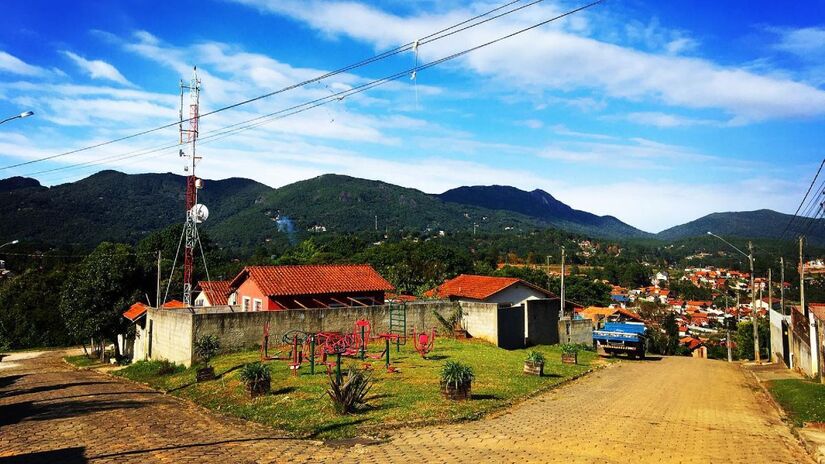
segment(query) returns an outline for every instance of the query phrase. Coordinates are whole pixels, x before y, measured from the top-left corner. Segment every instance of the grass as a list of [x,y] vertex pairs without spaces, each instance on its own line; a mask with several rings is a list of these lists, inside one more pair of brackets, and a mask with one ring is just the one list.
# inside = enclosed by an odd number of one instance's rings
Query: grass
[[87,368],[103,366],[108,364],[101,363],[98,358],[91,358],[83,354],[82,355],[70,356],[64,357],[64,360],[70,364],[76,367],[83,368]]
[[769,389],[775,398],[786,411],[797,426],[802,426],[806,422],[825,422],[825,385],[806,380],[796,379],[772,380],[769,385]]
[[[522,372],[523,362],[529,350],[504,350],[479,341],[459,341],[448,339],[437,339],[430,359],[423,360],[408,343],[398,354],[393,347],[391,362],[401,372],[393,374],[385,372],[383,360],[366,359],[375,367],[374,385],[367,399],[370,409],[354,415],[340,415],[335,412],[326,393],[328,379],[324,366],[317,367],[315,375],[310,375],[308,360],[300,369],[300,376],[291,376],[286,361],[271,361],[272,393],[251,401],[238,377],[238,370],[243,364],[259,360],[258,350],[218,356],[211,360],[219,379],[209,382],[195,383],[195,368],[181,369],[171,375],[158,375],[158,362],[139,362],[114,373],[191,400],[208,408],[287,431],[295,436],[335,439],[367,434],[380,436],[393,429],[405,425],[475,419],[491,411],[550,387],[587,370],[596,358],[595,353],[583,352],[579,354],[579,365],[565,365],[560,362],[559,346],[530,347],[546,356],[545,377],[528,376]],[[475,373],[472,389],[473,400],[464,402],[454,402],[443,399],[439,389],[439,371],[447,360],[459,361],[472,367]],[[341,370],[351,363],[363,364],[358,360],[346,359]],[[369,352],[379,351],[377,343]]]

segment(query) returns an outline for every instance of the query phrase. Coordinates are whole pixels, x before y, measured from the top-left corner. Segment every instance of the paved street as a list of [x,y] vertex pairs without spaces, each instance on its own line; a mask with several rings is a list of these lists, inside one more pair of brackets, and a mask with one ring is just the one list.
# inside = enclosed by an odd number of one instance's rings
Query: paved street
[[688,358],[668,358],[643,362],[624,362],[525,402],[505,412],[476,422],[398,431],[386,442],[376,445],[328,446],[318,442],[289,439],[267,428],[206,412],[198,407],[137,385],[94,372],[72,370],[61,361],[61,353],[48,352],[35,356],[14,355],[3,360],[0,369],[0,462],[224,462],[515,462],[648,462],[652,463],[761,462],[812,463],[751,378],[736,365]]

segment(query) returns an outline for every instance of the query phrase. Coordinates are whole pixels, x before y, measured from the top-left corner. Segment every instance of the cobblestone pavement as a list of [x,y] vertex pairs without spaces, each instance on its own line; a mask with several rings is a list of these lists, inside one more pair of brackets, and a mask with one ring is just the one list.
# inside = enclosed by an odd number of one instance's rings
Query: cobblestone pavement
[[265,427],[213,414],[189,403],[99,373],[74,370],[61,361],[62,352],[47,352],[23,359],[17,354],[3,360],[17,365],[0,369],[0,462],[76,462],[219,462],[223,463],[270,462],[581,462],[640,463],[773,462],[806,463],[812,462],[752,381],[737,365],[687,358],[666,358],[658,361],[624,362],[524,402],[506,411],[476,422],[395,431],[388,441],[375,445],[329,446],[319,442],[291,439]]

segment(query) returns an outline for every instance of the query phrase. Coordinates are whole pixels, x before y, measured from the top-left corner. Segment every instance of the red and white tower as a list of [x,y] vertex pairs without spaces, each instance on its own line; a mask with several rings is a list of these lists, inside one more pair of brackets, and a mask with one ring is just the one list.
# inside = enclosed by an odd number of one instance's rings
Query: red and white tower
[[[195,168],[200,157],[196,155],[196,142],[198,137],[199,111],[199,99],[200,81],[195,67],[193,71],[193,77],[188,84],[181,80],[180,85],[180,119],[179,128],[181,145],[188,144],[188,150],[182,148],[179,153],[181,157],[188,158],[184,170],[188,172],[186,185],[184,237],[185,243],[184,256],[183,301],[186,306],[192,306],[192,285],[194,266],[194,250],[198,241],[197,223],[201,222],[202,206],[197,203],[198,191],[202,186],[201,180],[196,177]],[[188,90],[189,96],[188,126],[184,124],[184,90]]]

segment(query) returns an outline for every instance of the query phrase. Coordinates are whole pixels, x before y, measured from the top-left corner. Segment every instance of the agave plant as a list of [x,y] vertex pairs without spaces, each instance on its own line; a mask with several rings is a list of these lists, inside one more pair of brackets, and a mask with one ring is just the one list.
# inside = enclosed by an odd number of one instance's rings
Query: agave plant
[[245,365],[240,369],[239,377],[246,385],[247,389],[252,397],[258,396],[269,392],[270,388],[271,376],[269,366],[263,364],[259,362],[254,362]]
[[364,371],[351,366],[345,378],[331,375],[330,378],[330,383],[327,393],[330,397],[333,403],[335,410],[340,414],[349,414],[363,409],[367,406],[365,398],[372,386],[372,375]]
[[444,385],[450,385],[459,388],[472,382],[474,375],[472,368],[466,365],[453,361],[447,361],[443,367],[441,373],[441,383]]

